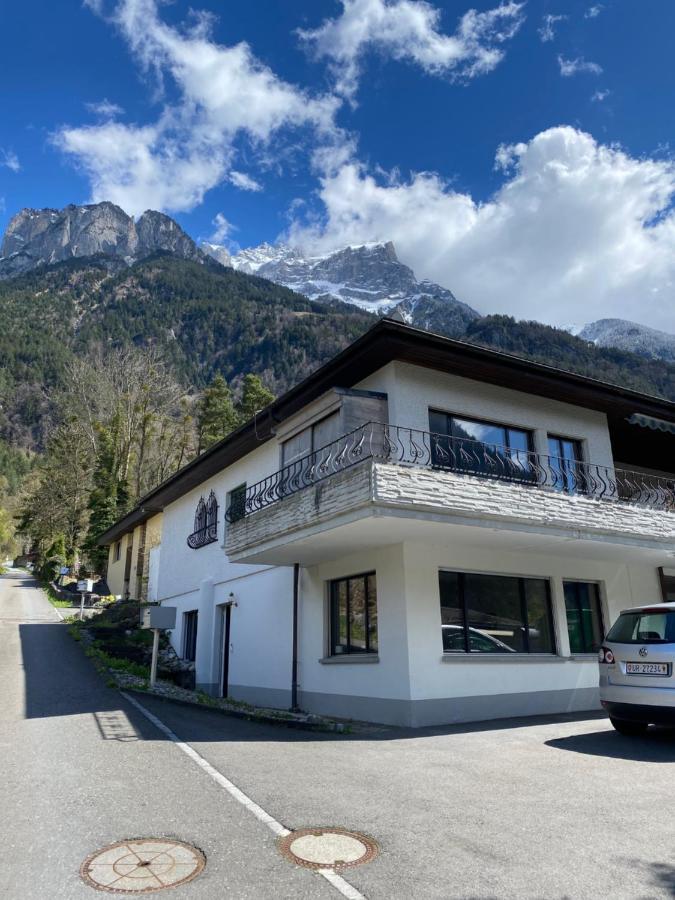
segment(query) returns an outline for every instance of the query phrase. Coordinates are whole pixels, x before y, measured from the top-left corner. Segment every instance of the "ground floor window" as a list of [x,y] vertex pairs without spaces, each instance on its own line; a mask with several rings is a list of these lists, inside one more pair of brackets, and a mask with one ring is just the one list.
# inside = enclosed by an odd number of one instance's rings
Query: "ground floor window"
[[196,661],[196,653],[198,618],[198,611],[194,610],[184,613],[183,619],[183,632],[184,636],[183,641],[184,648],[183,653],[183,658],[190,661]]
[[330,655],[369,653],[377,652],[378,647],[377,630],[377,597],[375,572],[332,581],[330,585]]
[[546,579],[441,571],[439,577],[443,648],[446,653],[556,653],[549,585]]
[[572,653],[596,653],[601,646],[604,636],[604,631],[599,591],[597,583],[590,583],[564,580],[563,584],[570,649]]

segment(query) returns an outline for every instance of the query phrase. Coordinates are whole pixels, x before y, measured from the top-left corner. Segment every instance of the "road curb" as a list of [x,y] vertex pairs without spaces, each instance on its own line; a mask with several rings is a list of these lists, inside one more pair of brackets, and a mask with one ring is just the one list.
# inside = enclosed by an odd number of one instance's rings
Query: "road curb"
[[329,722],[306,722],[269,715],[264,715],[251,711],[224,708],[162,695],[125,686],[118,686],[119,692],[157,700],[161,702],[218,713],[226,716],[264,724],[270,724],[297,730],[342,734],[346,733],[346,728],[343,723]]

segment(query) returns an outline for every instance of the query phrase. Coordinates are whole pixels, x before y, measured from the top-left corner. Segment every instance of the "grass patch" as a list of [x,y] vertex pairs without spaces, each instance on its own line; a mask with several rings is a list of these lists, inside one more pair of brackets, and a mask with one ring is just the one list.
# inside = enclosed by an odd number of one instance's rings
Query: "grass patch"
[[68,600],[63,600],[58,597],[53,590],[49,584],[41,586],[51,604],[55,607],[60,608],[71,608],[74,604]]

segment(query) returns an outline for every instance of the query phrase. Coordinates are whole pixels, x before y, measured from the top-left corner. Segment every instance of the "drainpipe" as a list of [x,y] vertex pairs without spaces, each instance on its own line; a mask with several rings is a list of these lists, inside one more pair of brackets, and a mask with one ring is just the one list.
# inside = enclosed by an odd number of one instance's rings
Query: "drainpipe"
[[293,603],[292,626],[292,674],[291,697],[291,711],[298,711],[298,619],[299,581],[300,565],[296,562],[293,569]]

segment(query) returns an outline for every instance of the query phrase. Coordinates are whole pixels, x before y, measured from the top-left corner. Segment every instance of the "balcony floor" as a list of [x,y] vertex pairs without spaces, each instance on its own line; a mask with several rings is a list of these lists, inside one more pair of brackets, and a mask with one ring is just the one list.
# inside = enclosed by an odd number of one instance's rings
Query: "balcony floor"
[[364,549],[411,541],[417,541],[538,553],[553,553],[570,557],[643,562],[652,566],[671,565],[675,554],[675,514],[614,501],[606,501],[451,473],[366,461],[254,513],[229,526],[226,550],[231,561],[277,565],[312,565]]

